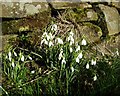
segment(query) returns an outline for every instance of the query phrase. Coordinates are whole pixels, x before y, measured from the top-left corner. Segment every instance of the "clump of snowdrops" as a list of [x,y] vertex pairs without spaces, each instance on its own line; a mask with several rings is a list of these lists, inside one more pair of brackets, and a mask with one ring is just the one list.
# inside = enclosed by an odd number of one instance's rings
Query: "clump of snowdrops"
[[[97,55],[93,54],[93,56],[89,56],[89,49],[88,45],[89,45],[85,36],[78,38],[76,36],[74,28],[71,28],[70,31],[66,32],[66,34],[60,35],[62,34],[57,34],[59,33],[59,29],[57,24],[53,24],[46,28],[45,29],[41,37],[41,40],[40,45],[36,49],[39,47],[40,53],[38,50],[38,53],[33,52],[31,53],[35,53],[30,56],[29,54],[26,55],[22,49],[22,52],[19,48],[16,53],[16,48],[11,47],[6,53],[3,57],[3,71],[6,76],[13,86],[14,84],[16,89],[17,88],[19,89],[17,94],[44,95],[60,95],[67,96],[65,95],[74,96],[85,96],[92,95],[90,96],[96,95],[100,92],[105,95],[109,92],[108,89],[112,88],[117,83],[118,85],[118,82],[119,76],[115,74],[119,69],[118,70],[119,62],[120,62],[118,58],[119,53],[117,49],[116,54],[114,58],[110,56],[102,56],[104,57],[98,59]],[[32,71],[31,71],[26,67],[26,63],[31,62],[36,60],[36,58],[38,59],[43,66],[39,68],[41,70],[37,71],[37,69]],[[44,70],[43,74],[45,74],[44,76],[40,75],[37,75],[33,77],[29,77],[30,74],[37,74],[42,71],[39,71]],[[8,95],[7,91],[3,89],[6,93]],[[34,55],[37,57],[33,59]],[[118,69],[117,71],[115,70]]]

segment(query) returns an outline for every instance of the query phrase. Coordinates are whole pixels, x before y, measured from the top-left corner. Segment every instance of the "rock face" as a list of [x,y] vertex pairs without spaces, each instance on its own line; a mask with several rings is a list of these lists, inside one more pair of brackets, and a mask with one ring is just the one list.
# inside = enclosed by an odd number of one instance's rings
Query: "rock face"
[[119,31],[119,14],[116,8],[106,6],[102,4],[99,4],[99,6],[103,12],[105,16],[105,20],[106,20],[108,31],[109,31],[109,35],[113,35],[119,33],[120,29]]

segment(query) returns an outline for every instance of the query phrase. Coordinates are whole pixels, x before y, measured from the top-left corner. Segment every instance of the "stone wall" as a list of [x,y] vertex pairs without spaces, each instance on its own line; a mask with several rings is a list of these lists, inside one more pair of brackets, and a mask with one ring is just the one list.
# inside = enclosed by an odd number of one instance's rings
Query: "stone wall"
[[[107,0],[108,1],[106,2],[97,2],[101,0],[81,0],[79,3],[79,0],[72,2],[74,0],[68,0],[68,2],[63,2],[64,0],[61,2],[58,0],[51,0],[50,2],[54,9],[55,8],[58,12],[60,11],[61,13],[61,10],[66,11],[64,10],[69,9],[69,11],[67,10],[62,19],[66,20],[70,21],[68,20],[74,19],[77,25],[78,23],[79,27],[79,28],[83,35],[87,36],[86,37],[89,41],[89,43],[96,43],[97,44],[93,49],[97,46],[102,53],[113,54],[111,53],[115,50],[112,50],[118,48],[120,51],[120,41],[119,37],[120,31],[120,2],[117,1],[119,0]],[[8,40],[8,37],[15,37],[20,30],[28,30],[32,32],[34,32],[37,30],[39,30],[46,26],[50,21],[52,17],[51,14],[51,9],[47,1],[45,0],[41,2],[34,2],[33,0],[29,0],[23,1],[19,0],[19,2],[14,0],[9,0],[9,2],[4,0],[1,1],[0,6],[2,6],[2,8],[0,16],[2,19],[2,34],[4,34],[0,37],[3,38],[3,46],[4,45],[8,42],[4,42]],[[102,42],[101,43],[100,38],[110,38],[105,41],[106,42]],[[72,17],[72,18],[68,15],[70,14]],[[91,2],[86,2],[84,1],[89,1]],[[106,1],[106,0],[102,0],[102,1]],[[82,23],[83,25],[80,24]],[[66,18],[67,16],[67,20]]]

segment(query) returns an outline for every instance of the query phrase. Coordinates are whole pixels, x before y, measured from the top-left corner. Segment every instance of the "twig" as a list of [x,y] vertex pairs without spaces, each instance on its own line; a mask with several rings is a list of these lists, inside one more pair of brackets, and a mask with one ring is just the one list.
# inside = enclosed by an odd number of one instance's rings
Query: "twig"
[[32,54],[33,54],[41,58],[42,58],[42,56],[34,52],[30,51],[27,49],[25,49],[18,47],[20,49],[31,53]]
[[46,76],[46,73],[48,75],[54,70],[50,71],[46,70],[43,74],[43,75],[30,81],[21,85],[22,86],[18,86],[19,88],[23,86],[28,85],[28,84],[36,81],[40,79],[44,76]]
[[58,19],[62,22],[66,24],[71,24],[71,22],[64,20],[60,14],[59,13],[58,11],[59,16]]

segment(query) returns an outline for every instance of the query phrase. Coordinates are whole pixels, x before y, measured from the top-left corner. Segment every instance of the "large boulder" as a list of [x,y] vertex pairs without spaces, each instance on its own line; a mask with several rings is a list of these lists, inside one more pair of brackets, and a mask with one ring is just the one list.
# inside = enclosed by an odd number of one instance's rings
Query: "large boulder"
[[1,1],[0,6],[2,6],[2,10],[0,10],[2,14],[0,14],[0,17],[7,17],[11,18],[15,17],[18,18],[25,17],[29,15],[33,15],[40,12],[47,11],[48,9],[48,4],[45,2],[33,2],[27,1],[29,2],[2,2]]
[[105,16],[105,21],[106,19],[107,26],[109,33],[109,35],[113,35],[119,33],[120,29],[119,31],[119,14],[116,8],[103,5],[104,4],[99,4],[100,9],[102,10]]
[[25,17],[27,18],[22,18],[17,20],[3,21],[2,24],[2,33],[5,34],[15,34],[19,32],[20,31],[22,30],[18,30],[23,28],[23,29],[27,28],[28,29],[23,31],[32,31],[36,29],[41,29],[47,25],[48,24],[51,17],[50,16],[50,12],[46,11],[45,11],[43,12],[42,12],[38,14],[31,16]]

